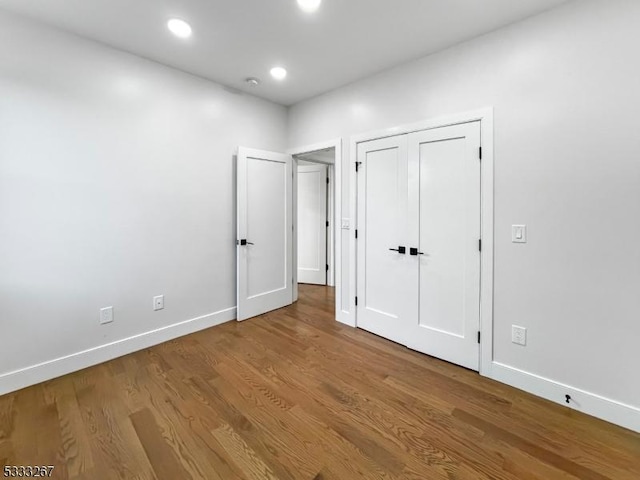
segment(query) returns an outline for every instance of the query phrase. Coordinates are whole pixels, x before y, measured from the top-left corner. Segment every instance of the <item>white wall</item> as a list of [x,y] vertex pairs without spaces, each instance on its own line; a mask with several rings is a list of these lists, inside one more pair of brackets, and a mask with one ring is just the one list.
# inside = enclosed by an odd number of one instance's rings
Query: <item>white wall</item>
[[[640,138],[638,118],[640,102],[638,46],[640,42],[640,2],[633,0],[588,0],[576,2],[458,46],[380,74],[292,107],[289,120],[289,146],[296,146],[404,124],[494,105],[495,109],[495,301],[494,361],[607,399],[640,408],[640,386],[637,369],[640,364],[640,243]],[[511,324],[528,327],[528,346],[524,348],[510,343]],[[529,244],[511,244],[510,225],[528,224]],[[345,161],[342,217],[349,217],[348,178],[353,172]],[[348,273],[348,258],[343,258],[343,273]],[[345,306],[352,292],[342,291]],[[348,256],[348,244],[343,242],[343,252]]]
[[[0,13],[0,332],[0,393],[177,335],[235,317],[235,270],[234,153],[239,145],[279,151],[285,148],[287,112],[284,108],[113,49]],[[8,373],[201,316],[205,317],[189,324],[12,375]],[[105,326],[98,325],[98,308],[114,305],[115,323]],[[152,312],[152,296],[165,294],[166,310]]]

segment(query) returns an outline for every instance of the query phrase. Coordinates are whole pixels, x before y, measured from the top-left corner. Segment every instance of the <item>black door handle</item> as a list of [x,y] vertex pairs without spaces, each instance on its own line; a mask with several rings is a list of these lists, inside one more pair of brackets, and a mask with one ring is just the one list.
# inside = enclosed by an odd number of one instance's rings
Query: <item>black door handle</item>
[[406,247],[402,246],[400,246],[396,249],[391,248],[388,250],[397,252],[401,254],[406,254]]
[[238,241],[237,240],[237,244],[243,246],[250,245],[254,245],[254,243],[250,242],[249,243],[246,239],[242,239]]
[[420,255],[424,255],[424,253],[423,252],[419,252],[417,248],[410,247],[410,255],[415,256]]

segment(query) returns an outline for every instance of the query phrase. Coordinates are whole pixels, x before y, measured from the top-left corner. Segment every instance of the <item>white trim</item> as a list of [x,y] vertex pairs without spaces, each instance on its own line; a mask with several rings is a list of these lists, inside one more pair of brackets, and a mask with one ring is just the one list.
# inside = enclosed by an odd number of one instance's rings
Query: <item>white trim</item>
[[171,340],[236,319],[236,306],[216,312],[174,324],[95,347],[86,350],[0,375],[0,395],[2,395],[64,375],[126,355]]
[[[357,145],[362,142],[427,130],[478,121],[481,123],[481,142],[483,153],[481,168],[481,213],[482,245],[481,260],[480,315],[481,342],[480,349],[480,375],[490,376],[493,357],[493,306],[494,234],[494,129],[493,106],[481,109],[390,128],[350,136],[350,200],[352,229],[357,228],[357,191],[355,169],[357,158]],[[349,325],[357,326],[357,314],[355,306],[356,286],[356,244],[355,235],[351,235],[350,244],[350,274],[351,310],[353,314],[349,316]]]
[[[341,243],[342,230],[338,227],[341,225],[342,209],[342,178],[343,160],[342,137],[310,145],[290,149],[286,152],[293,156],[300,155],[331,148],[335,148],[334,178],[333,221],[334,266],[335,300],[335,315],[338,322],[349,324],[349,311],[344,311],[342,304],[342,285],[343,285],[341,260],[342,256],[342,241]],[[298,289],[294,281],[294,289]]]
[[327,274],[327,284],[331,287],[335,287],[335,267],[337,260],[335,253],[336,233],[335,210],[335,161],[334,164],[328,165],[328,177],[329,181],[328,188],[328,192],[327,216],[329,221],[328,234],[328,254],[327,263],[329,267]]
[[425,120],[418,122],[372,131],[356,134],[350,137],[351,144],[361,143],[366,141],[411,133],[437,128],[455,125],[488,119],[493,117],[493,107],[486,107],[484,108]]
[[298,167],[299,165],[296,156],[291,155],[292,161],[292,165],[293,179],[292,183],[293,203],[293,212],[292,216],[293,226],[292,253],[292,265],[293,269],[292,273],[293,293],[293,303],[297,302],[299,297],[298,274],[298,251],[297,247],[298,243],[298,227],[297,223],[298,215]]
[[[528,392],[564,406],[599,418],[640,433],[640,409],[608,398],[567,385],[512,367],[493,361],[491,378],[498,381]],[[571,397],[571,401],[567,405],[565,397],[568,393]]]

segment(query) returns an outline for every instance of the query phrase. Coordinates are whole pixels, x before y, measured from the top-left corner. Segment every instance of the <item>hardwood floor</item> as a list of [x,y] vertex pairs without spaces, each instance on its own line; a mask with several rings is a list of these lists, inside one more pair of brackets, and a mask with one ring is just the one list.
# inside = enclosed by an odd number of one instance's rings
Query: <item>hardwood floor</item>
[[243,323],[232,322],[142,351],[0,398],[0,464],[5,465],[55,465],[53,479],[191,479],[353,479],[357,478],[458,479],[581,479],[640,480],[640,436],[484,378],[477,374],[411,351],[373,335],[334,323],[332,289],[302,285],[298,304]]

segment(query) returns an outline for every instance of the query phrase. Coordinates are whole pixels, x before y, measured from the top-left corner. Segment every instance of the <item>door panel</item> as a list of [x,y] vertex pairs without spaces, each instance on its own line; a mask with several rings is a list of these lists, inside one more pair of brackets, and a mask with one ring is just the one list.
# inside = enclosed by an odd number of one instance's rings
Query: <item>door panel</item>
[[298,274],[298,283],[305,283],[323,285],[327,285],[327,224],[327,165],[313,165],[298,167]]
[[238,155],[237,195],[238,261],[238,320],[243,320],[291,304],[293,291],[292,280],[292,158],[287,155],[244,148],[240,147]]
[[480,123],[475,123],[439,128],[409,135],[409,162],[410,176],[415,180],[410,183],[409,203],[419,207],[412,213],[411,228],[419,237],[418,249],[422,254],[414,257],[419,269],[419,316],[413,320],[412,333],[407,344],[411,348],[475,370],[479,367],[479,347],[478,342],[480,298],[480,255],[478,242],[480,238],[480,165],[478,152],[480,144]]
[[392,250],[407,244],[407,197],[408,193],[406,135],[358,144],[359,171],[358,176],[358,282],[358,326],[377,334],[401,343],[405,342],[405,334],[411,315],[418,315],[410,301],[417,296],[417,270],[408,255]]

